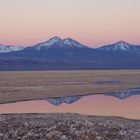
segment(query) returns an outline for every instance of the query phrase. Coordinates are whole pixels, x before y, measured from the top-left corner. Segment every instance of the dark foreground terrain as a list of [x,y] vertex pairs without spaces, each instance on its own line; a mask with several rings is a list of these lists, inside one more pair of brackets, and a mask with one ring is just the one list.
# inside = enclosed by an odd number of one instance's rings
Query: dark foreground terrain
[[139,140],[140,138],[140,121],[138,120],[131,120],[118,117],[101,117],[89,116],[74,114],[66,113],[68,114],[62,114],[58,113],[56,114],[29,114],[1,115],[0,118],[0,140]]

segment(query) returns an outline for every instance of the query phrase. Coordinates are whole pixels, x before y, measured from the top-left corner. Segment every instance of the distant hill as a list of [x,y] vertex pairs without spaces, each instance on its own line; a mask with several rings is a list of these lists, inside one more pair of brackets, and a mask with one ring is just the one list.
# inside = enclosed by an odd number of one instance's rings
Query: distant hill
[[48,40],[48,41],[36,44],[36,45],[23,48],[16,47],[12,46],[8,46],[0,45],[0,70],[50,70],[81,69],[133,69],[140,68],[140,45],[133,45],[123,41],[120,41],[116,43],[110,45],[106,45],[102,47],[96,48],[91,48],[80,43],[70,38],[62,39],[58,37],[54,37]]

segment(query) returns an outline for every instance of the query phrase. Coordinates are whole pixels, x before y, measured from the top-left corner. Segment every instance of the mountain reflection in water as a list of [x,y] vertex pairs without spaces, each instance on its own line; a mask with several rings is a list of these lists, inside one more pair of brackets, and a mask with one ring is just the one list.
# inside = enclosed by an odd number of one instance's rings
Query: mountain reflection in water
[[71,97],[66,97],[54,98],[50,98],[46,100],[52,104],[57,105],[59,105],[63,103],[70,104],[74,102],[75,102],[81,98],[81,96],[69,96]]
[[[103,95],[107,96],[111,96],[121,99],[125,99],[131,96],[138,95],[140,95],[140,88],[132,88],[134,89],[130,89],[121,91],[108,93],[102,94]],[[87,96],[96,95],[98,94],[92,94],[90,95],[80,96],[76,96],[62,97],[58,98],[60,97],[55,98],[51,98],[47,99],[47,101],[54,105],[58,106],[59,105],[63,103],[70,104],[71,104],[77,101],[81,98]]]
[[41,100],[36,100],[16,102],[15,103],[1,104],[0,107],[0,114],[19,113],[68,113],[66,112],[84,114],[88,115],[109,116],[119,116],[134,119],[140,119],[140,108],[139,110],[140,102],[140,88],[134,88],[136,89],[131,89],[123,91],[116,92],[103,94],[95,94],[83,96],[76,96],[57,98],[52,98]]
[[138,95],[140,95],[140,87],[138,88],[134,88],[126,90],[116,92],[108,93],[104,94],[104,95],[117,97],[117,98],[121,99],[125,99],[131,96]]

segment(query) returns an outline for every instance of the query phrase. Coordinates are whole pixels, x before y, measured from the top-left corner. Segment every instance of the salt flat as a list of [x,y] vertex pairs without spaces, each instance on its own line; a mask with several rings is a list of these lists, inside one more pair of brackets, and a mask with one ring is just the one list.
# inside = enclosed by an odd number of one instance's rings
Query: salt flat
[[0,72],[0,103],[6,103],[18,101],[42,99],[50,97],[58,97],[76,95],[103,93],[117,91],[126,89],[131,88],[140,87],[140,70],[82,70],[78,70],[76,71],[6,71]]

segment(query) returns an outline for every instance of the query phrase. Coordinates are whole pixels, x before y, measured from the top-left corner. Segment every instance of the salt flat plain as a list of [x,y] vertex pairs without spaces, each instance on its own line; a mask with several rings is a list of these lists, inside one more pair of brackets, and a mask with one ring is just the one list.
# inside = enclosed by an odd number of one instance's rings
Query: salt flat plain
[[140,70],[80,70],[74,71],[1,71],[0,74],[0,103],[7,103],[19,101],[43,99],[51,97],[61,97],[77,95],[90,94],[106,93],[116,91],[118,91],[131,88],[140,87]]

